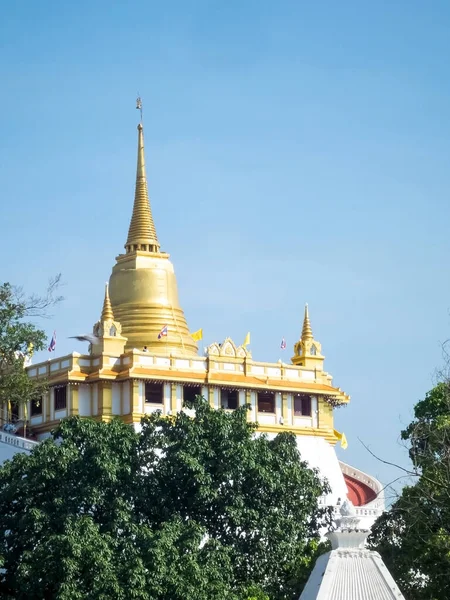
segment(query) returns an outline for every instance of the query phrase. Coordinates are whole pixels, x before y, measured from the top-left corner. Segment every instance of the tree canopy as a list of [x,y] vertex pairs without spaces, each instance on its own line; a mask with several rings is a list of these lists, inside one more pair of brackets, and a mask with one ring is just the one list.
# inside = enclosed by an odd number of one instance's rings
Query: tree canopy
[[18,454],[0,468],[0,593],[2,598],[75,600],[79,599],[200,600],[284,600],[298,598],[315,558],[323,551],[317,531],[324,513],[318,508],[318,497],[328,490],[315,472],[302,463],[293,434],[284,433],[271,440],[264,436],[255,436],[255,425],[247,422],[245,406],[231,412],[212,409],[204,399],[197,397],[187,410],[167,418],[156,412],[144,419],[139,433],[119,420],[106,423],[76,417],[64,420],[48,439],[35,448],[30,455]]
[[5,403],[22,404],[41,396],[45,388],[45,381],[34,381],[29,378],[24,370],[24,364],[26,357],[31,355],[33,351],[45,349],[46,333],[28,319],[38,317],[42,318],[48,316],[48,309],[63,299],[56,294],[60,281],[60,275],[50,280],[46,293],[42,296],[34,295],[26,296],[21,288],[15,287],[7,282],[0,286],[0,405]]
[[409,600],[448,600],[450,596],[450,483],[450,384],[445,380],[431,390],[415,407],[413,422],[400,434],[409,446],[409,452],[413,465],[410,475],[414,478],[410,485],[406,486],[398,499],[387,512],[378,519],[373,528],[369,540],[372,547],[380,552],[388,568]]

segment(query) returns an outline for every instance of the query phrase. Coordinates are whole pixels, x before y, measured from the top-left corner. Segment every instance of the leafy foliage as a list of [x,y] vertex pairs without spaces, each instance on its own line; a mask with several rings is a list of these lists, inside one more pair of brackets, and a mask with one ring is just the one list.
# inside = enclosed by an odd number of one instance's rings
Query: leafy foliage
[[75,417],[62,422],[51,438],[42,443],[30,455],[18,454],[0,469],[0,561],[4,571],[0,573],[0,596],[6,598],[75,600],[88,597],[92,599],[187,600],[271,600],[298,598],[314,560],[323,550],[318,540],[317,528],[321,514],[316,500],[327,490],[314,472],[301,462],[293,435],[281,434],[273,440],[254,436],[255,426],[247,423],[245,406],[231,413],[213,409],[200,396],[186,410],[169,419],[156,412],[143,420],[140,434],[117,419],[108,424]]
[[46,333],[38,328],[32,323],[25,320],[34,317],[45,317],[49,308],[63,299],[55,295],[60,281],[60,275],[50,281],[46,294],[42,297],[34,295],[28,297],[24,295],[22,289],[14,287],[7,283],[0,286],[0,405],[7,402],[15,404],[21,404],[40,397],[45,389],[45,381],[31,381],[24,370],[25,359],[32,350],[41,350],[45,348]]
[[401,495],[388,512],[381,516],[374,526],[369,540],[373,548],[379,551],[406,596],[412,600],[447,600],[450,596],[450,580],[448,576],[450,569],[450,384],[442,381],[415,406],[415,419],[402,433],[402,438],[409,443],[409,453],[415,469],[410,473],[418,478],[415,484],[405,487]]

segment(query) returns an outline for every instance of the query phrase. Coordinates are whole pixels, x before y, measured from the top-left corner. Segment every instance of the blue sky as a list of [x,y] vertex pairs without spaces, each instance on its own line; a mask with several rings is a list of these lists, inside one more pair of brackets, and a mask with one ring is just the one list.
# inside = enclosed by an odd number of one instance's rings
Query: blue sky
[[58,355],[85,347],[66,338],[90,330],[101,309],[103,286],[124,243],[132,207],[136,156],[137,92],[143,97],[148,177],[155,221],[163,249],[171,253],[178,279],[180,298],[192,330],[203,326],[206,344],[230,336],[240,343],[250,329],[254,359],[277,361],[282,336],[289,344],[282,358],[287,361],[301,330],[304,303],[308,301],[314,333],[321,342],[333,380],[353,397],[350,406],[337,412],[336,425],[347,434],[350,448],[339,456],[389,482],[397,472],[373,459],[359,442],[358,437],[384,458],[406,464],[407,458],[398,440],[400,428],[410,421],[413,404],[433,385],[435,369],[441,365],[441,343],[449,337],[450,110],[450,7],[445,0],[382,2],[357,1],[283,2],[254,1],[86,2],[27,1],[2,6],[0,24],[1,127],[0,148],[0,184],[2,204],[2,279],[39,292],[52,274],[63,273],[65,301],[43,325],[49,334],[56,328]]

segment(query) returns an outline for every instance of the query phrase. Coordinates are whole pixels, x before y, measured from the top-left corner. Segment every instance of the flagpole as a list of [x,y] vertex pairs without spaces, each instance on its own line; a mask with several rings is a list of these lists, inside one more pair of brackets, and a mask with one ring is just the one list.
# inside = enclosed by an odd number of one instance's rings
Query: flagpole
[[[282,352],[286,349],[286,341],[284,337],[283,336],[280,346],[280,348]],[[281,356],[280,355],[279,361],[282,365],[283,363]]]
[[175,324],[176,329],[181,341],[182,346],[182,350],[183,354],[186,354],[183,337],[179,329],[177,320],[175,314],[174,309],[172,304],[171,306],[172,314]]

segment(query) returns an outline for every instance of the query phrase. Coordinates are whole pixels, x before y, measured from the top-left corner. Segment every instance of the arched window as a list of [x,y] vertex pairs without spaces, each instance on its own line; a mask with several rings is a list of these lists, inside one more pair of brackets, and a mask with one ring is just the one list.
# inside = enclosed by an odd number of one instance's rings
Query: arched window
[[311,346],[310,353],[312,356],[316,356],[317,352],[317,349],[315,345],[314,344]]

